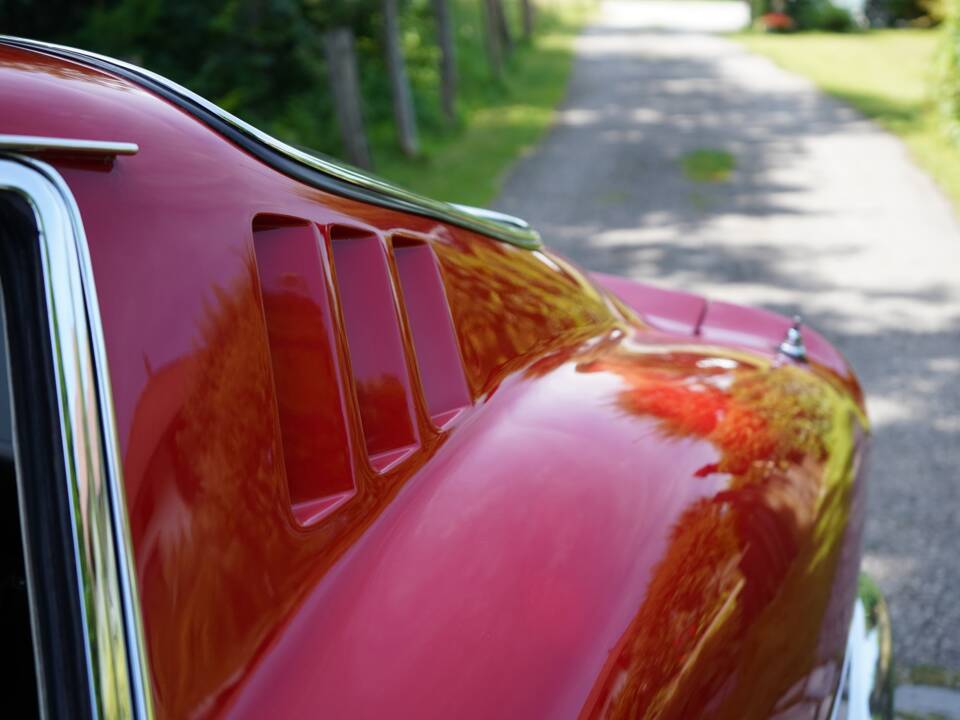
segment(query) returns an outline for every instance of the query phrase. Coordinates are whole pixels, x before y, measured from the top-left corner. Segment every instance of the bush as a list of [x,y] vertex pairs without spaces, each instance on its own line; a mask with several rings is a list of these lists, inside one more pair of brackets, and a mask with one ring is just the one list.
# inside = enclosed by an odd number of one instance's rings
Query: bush
[[912,23],[926,16],[927,12],[923,0],[868,0],[865,9],[865,13],[869,22],[872,27],[895,27]]
[[949,14],[949,0],[919,0],[920,5],[932,25],[939,24],[946,20]]
[[938,66],[938,88],[939,104],[949,133],[954,141],[960,144],[960,0],[950,0],[953,4],[952,12],[948,14],[947,25]]
[[856,26],[849,12],[832,4],[829,0],[793,0],[787,3],[787,11],[794,19],[799,30],[819,30],[833,32],[845,32],[853,30]]
[[[835,5],[829,0],[751,0],[751,13],[757,28],[769,31],[808,30],[817,30],[833,32],[845,32],[855,29],[857,25],[849,11]],[[784,14],[793,21],[789,28],[779,20]],[[767,21],[770,17],[777,21],[772,24]]]

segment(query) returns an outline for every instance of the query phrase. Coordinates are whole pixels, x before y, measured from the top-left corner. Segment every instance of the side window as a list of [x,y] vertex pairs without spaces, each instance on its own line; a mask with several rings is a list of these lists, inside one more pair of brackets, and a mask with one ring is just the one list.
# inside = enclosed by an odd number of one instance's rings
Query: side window
[[[6,321],[3,305],[3,280],[0,276],[0,636],[6,639],[8,657],[7,702],[19,717],[39,717],[34,644],[32,634],[16,465],[15,461],[13,428],[14,424]],[[12,213],[16,212],[0,193],[0,242],[10,242]]]

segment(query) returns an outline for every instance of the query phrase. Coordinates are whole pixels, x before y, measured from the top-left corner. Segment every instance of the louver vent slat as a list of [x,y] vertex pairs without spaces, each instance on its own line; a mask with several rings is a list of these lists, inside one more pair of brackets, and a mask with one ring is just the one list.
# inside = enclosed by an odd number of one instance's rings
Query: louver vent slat
[[335,226],[330,231],[337,285],[349,348],[350,365],[354,380],[368,454],[374,467],[383,470],[406,456],[417,447],[416,418],[398,315],[398,307],[388,263],[385,244],[378,236],[351,228]]
[[394,257],[401,284],[405,307],[415,347],[418,366],[428,409],[435,424],[441,428],[457,415],[460,410],[469,404],[470,399],[451,315],[445,294],[437,261],[429,245],[422,241],[396,236],[393,242]]
[[304,524],[314,522],[352,495],[355,489],[339,374],[336,359],[335,324],[332,317],[327,276],[324,271],[323,241],[315,225],[282,218],[260,216],[254,224],[254,245],[268,335],[289,490],[295,516]]

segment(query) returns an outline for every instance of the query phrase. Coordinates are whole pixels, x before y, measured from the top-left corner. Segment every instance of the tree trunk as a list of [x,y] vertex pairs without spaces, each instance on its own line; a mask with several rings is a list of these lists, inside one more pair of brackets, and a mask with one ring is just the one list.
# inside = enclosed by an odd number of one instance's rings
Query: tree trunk
[[457,87],[455,48],[452,17],[451,17],[449,0],[433,0],[434,11],[437,27],[437,34],[440,51],[440,90],[441,106],[444,117],[448,124],[453,124],[456,118],[456,95]]
[[750,0],[749,4],[751,12],[751,20],[754,20],[769,11],[770,0]]
[[385,24],[387,63],[393,103],[395,121],[399,145],[404,154],[411,157],[419,152],[415,114],[402,49],[397,4],[397,0],[383,0]]
[[494,0],[494,5],[496,13],[496,25],[501,41],[501,46],[508,55],[512,52],[514,44],[509,25],[502,2],[502,0]]
[[521,0],[521,9],[522,31],[524,41],[528,42],[532,39],[534,27],[534,11],[533,0]]
[[482,0],[484,12],[484,23],[487,52],[492,74],[497,81],[502,80],[503,66],[501,39],[497,17],[498,0]]
[[324,33],[325,52],[337,116],[347,160],[353,164],[368,170],[372,164],[361,109],[362,104],[359,83],[353,31],[345,27],[339,27]]

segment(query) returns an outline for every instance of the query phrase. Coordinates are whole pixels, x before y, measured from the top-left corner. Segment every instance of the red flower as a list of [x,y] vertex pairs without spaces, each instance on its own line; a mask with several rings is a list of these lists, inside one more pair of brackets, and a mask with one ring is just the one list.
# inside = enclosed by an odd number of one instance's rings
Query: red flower
[[757,22],[761,29],[769,31],[789,31],[794,29],[795,25],[794,21],[788,14],[777,12],[773,12],[762,15]]

